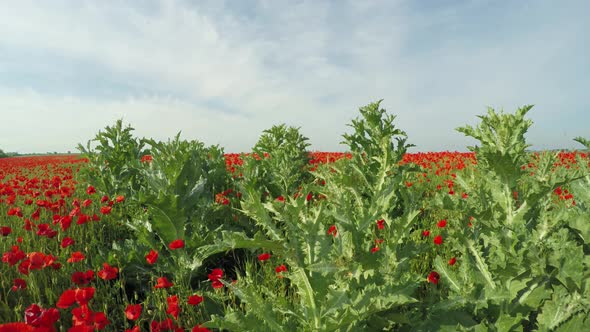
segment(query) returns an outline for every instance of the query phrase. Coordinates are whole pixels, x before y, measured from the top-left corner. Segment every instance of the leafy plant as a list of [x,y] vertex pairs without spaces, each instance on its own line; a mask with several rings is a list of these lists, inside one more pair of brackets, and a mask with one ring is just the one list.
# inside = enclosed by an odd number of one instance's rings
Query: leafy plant
[[[413,296],[421,278],[409,270],[409,261],[421,248],[410,240],[410,230],[418,213],[410,200],[396,190],[402,180],[402,172],[397,170],[397,163],[403,154],[382,142],[402,133],[389,127],[392,123],[372,123],[368,126],[381,126],[384,130],[379,138],[372,136],[363,144],[370,149],[377,166],[377,175],[374,179],[357,182],[347,175],[350,163],[345,161],[319,168],[315,175],[326,182],[326,186],[304,185],[301,190],[310,194],[265,202],[254,182],[242,181],[242,211],[262,230],[250,239],[239,233],[224,233],[223,240],[213,245],[200,248],[198,254],[205,257],[214,253],[236,248],[256,249],[271,252],[277,264],[283,263],[286,270],[279,275],[285,282],[282,289],[291,296],[283,298],[281,294],[275,293],[260,281],[247,275],[234,284],[224,283],[242,302],[241,311],[230,307],[224,317],[215,316],[208,325],[226,329],[255,330],[261,327],[272,331],[293,330],[309,331],[328,330],[347,330],[399,326],[404,323],[404,316],[397,312],[417,301]],[[354,176],[364,177],[370,166],[365,162],[353,164]],[[396,207],[400,209],[395,216],[391,213]],[[371,192],[367,198],[360,193]],[[406,148],[401,139],[400,149]]]
[[294,193],[302,184],[310,179],[308,171],[309,165],[309,152],[305,149],[309,146],[308,139],[300,133],[299,128],[291,127],[281,124],[265,130],[252,150],[252,155],[246,157],[245,164],[241,170],[245,181],[249,181],[255,183],[262,190],[266,191],[272,197],[277,197],[281,195],[288,195]]
[[[584,260],[584,247],[588,247],[587,238],[580,242],[580,233],[570,225],[577,214],[576,208],[563,204],[557,208],[552,203],[556,189],[584,177],[579,171],[572,172],[556,171],[553,167],[556,163],[556,155],[549,153],[534,155],[536,167],[534,172],[525,171],[530,155],[526,153],[527,146],[524,135],[532,123],[523,117],[532,108],[526,105],[514,114],[502,114],[490,109],[477,128],[463,127],[457,130],[480,141],[481,146],[472,148],[476,153],[478,162],[475,171],[457,177],[457,182],[471,195],[467,203],[445,199],[440,203],[450,209],[460,209],[473,219],[473,226],[448,231],[450,249],[458,253],[458,266],[448,266],[443,258],[436,257],[434,264],[448,295],[431,308],[423,326],[430,328],[440,328],[447,322],[437,318],[465,316],[465,320],[451,325],[474,329],[515,330],[532,329],[553,330],[572,325],[580,326],[587,324],[589,291],[586,281],[590,275],[589,265]],[[570,261],[572,255],[578,258]],[[575,261],[584,263],[571,264]]]
[[[144,149],[144,142],[134,137],[132,133],[134,129],[130,126],[124,127],[122,120],[118,119],[114,125],[105,127],[105,129],[98,132],[94,139],[88,141],[86,147],[79,143],[77,148],[81,153],[83,157],[88,159],[89,167],[82,169],[80,175],[85,182],[95,187],[101,192],[110,196],[119,195],[123,195],[127,197],[132,197],[143,184],[139,173],[141,157],[147,153]],[[97,143],[96,147],[93,147],[93,143]]]
[[585,149],[590,149],[590,140],[588,140],[582,137],[576,137],[574,140],[583,145],[587,148]]

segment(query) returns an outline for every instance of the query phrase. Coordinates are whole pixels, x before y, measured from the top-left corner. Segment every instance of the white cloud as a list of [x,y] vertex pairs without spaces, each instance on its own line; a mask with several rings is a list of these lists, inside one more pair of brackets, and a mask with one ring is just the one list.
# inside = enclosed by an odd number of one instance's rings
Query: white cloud
[[[220,143],[231,151],[245,150],[252,146],[262,130],[281,122],[299,126],[318,150],[336,150],[347,124],[360,106],[384,97],[383,106],[398,116],[399,125],[422,150],[460,149],[469,142],[452,130],[457,126],[475,121],[475,114],[484,114],[486,105],[503,106],[510,111],[526,102],[539,104],[532,114],[541,128],[567,124],[553,121],[554,108],[565,102],[570,107],[579,109],[584,104],[570,102],[585,95],[580,87],[558,90],[578,75],[572,68],[589,63],[576,55],[588,50],[579,41],[589,24],[573,19],[583,11],[573,6],[553,9],[548,1],[499,9],[488,15],[485,0],[439,8],[414,8],[415,2],[350,1],[346,4],[315,1],[259,1],[250,8],[236,8],[236,2],[200,2],[196,5],[181,1],[161,0],[140,8],[138,2],[58,2],[16,1],[0,11],[0,47],[27,50],[32,53],[50,52],[65,60],[89,62],[89,71],[105,68],[125,80],[125,84],[147,90],[145,94],[129,94],[111,98],[80,96],[73,91],[49,92],[39,83],[31,82],[31,91],[0,84],[0,115],[18,125],[1,136],[3,150],[65,150],[122,116],[136,127],[139,135],[167,138],[182,129],[186,138],[197,138],[209,143]],[[542,145],[567,145],[570,138],[549,136],[544,129],[530,138]],[[585,134],[582,127],[574,124],[570,129],[571,137]],[[40,140],[42,130],[51,130],[52,134]],[[0,64],[0,72],[12,64]],[[537,16],[519,18],[528,12]],[[498,21],[502,26],[487,26]],[[54,69],[57,78],[61,68]]]

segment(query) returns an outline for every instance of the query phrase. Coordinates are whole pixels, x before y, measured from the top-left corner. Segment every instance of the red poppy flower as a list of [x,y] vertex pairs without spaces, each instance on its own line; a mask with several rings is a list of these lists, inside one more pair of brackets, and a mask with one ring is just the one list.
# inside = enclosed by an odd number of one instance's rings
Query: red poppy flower
[[75,294],[76,296],[76,291],[72,289],[68,289],[63,292],[62,293],[55,306],[62,309],[66,309],[73,305],[76,301]]
[[39,329],[34,329],[34,331],[48,330],[52,330],[53,324],[59,320],[60,315],[59,311],[55,308],[51,308],[45,309],[40,307],[36,304],[31,304],[25,311],[25,323],[30,326]]
[[157,261],[158,257],[158,252],[152,249],[145,257],[148,264],[153,265]]
[[100,213],[104,215],[107,215],[111,213],[112,207],[110,206],[102,206],[100,209]]
[[104,195],[101,199],[101,203],[104,203],[109,201],[109,197],[106,195]]
[[185,244],[184,240],[180,239],[176,239],[169,244],[169,248],[172,250],[174,250],[182,248],[186,245]]
[[453,265],[456,263],[456,259],[457,258],[453,257],[448,261],[448,264],[452,266]]
[[25,324],[27,323],[14,322],[16,323],[12,323],[0,324],[0,332],[32,332],[36,330],[38,330],[32,326]]
[[169,281],[166,277],[161,277],[157,279],[157,284],[153,287],[157,289],[165,288],[169,288],[173,286],[173,283]]
[[6,226],[2,226],[1,228],[0,226],[0,235],[4,236],[8,236],[12,231],[11,227]]
[[78,251],[77,252],[73,252],[70,257],[67,261],[69,263],[79,262],[85,259],[85,255],[82,253]]
[[125,332],[141,332],[140,328],[139,326],[135,326],[131,329],[126,329]]
[[267,260],[270,259],[271,255],[268,253],[265,253],[258,255],[258,260],[262,262]]
[[430,282],[434,284],[438,284],[440,277],[440,276],[437,272],[433,271],[428,275],[428,282]]
[[142,311],[142,307],[141,304],[131,304],[129,305],[128,305],[125,311],[125,316],[126,314],[127,319],[134,321],[138,319],[139,319],[140,316]]
[[371,249],[371,253],[375,253],[381,249],[377,246],[376,246]]
[[92,194],[96,193],[96,189],[92,186],[88,186],[86,190],[86,192],[88,195],[92,195]]
[[436,245],[441,245],[443,242],[442,236],[441,235],[437,235],[434,239],[435,240],[433,240]]
[[276,199],[276,201],[283,202],[285,202],[285,198],[282,196],[278,196]]
[[177,295],[172,295],[174,296],[169,296],[167,299],[167,303],[168,307],[166,311],[166,313],[170,314],[176,319],[178,319],[178,316],[180,312],[180,309]]
[[122,195],[118,195],[115,199],[116,202],[119,203],[123,202],[125,199],[126,198]]
[[335,238],[337,235],[337,229],[335,225],[331,225],[328,230],[327,234],[329,235],[333,235]]
[[429,230],[425,230],[422,232],[422,236],[424,237],[428,237],[430,235],[430,231]]
[[444,219],[440,220],[437,224],[437,227],[442,228],[444,228],[447,224],[447,223],[446,219]]
[[78,304],[82,306],[87,304],[93,297],[95,293],[95,288],[93,287],[87,287],[85,288],[79,288],[75,290],[75,299]]
[[188,304],[191,305],[195,306],[201,303],[204,299],[205,298],[196,294],[188,297]]
[[74,244],[75,242],[72,238],[68,237],[65,237],[61,242],[61,247],[63,248],[67,248],[69,246]]
[[384,225],[385,221],[384,219],[381,219],[376,222],[377,224],[377,228],[381,230],[384,229]]
[[151,155],[144,155],[143,157],[142,155],[140,162],[143,163],[150,163],[153,159]]
[[13,281],[12,291],[15,291],[28,288],[25,280],[20,278],[15,278]]
[[91,282],[94,278],[94,271],[92,270],[87,270],[86,272],[76,271],[72,273],[72,277],[71,278],[72,282],[73,282],[78,285],[85,285]]
[[209,280],[213,281],[212,282],[212,286],[214,289],[218,289],[223,287],[223,284],[219,279],[223,277],[223,272],[221,269],[217,268],[216,268],[209,274],[208,275]]
[[104,280],[111,280],[116,278],[118,274],[118,268],[110,266],[107,262],[103,263],[103,269],[98,272],[98,277],[99,277]]

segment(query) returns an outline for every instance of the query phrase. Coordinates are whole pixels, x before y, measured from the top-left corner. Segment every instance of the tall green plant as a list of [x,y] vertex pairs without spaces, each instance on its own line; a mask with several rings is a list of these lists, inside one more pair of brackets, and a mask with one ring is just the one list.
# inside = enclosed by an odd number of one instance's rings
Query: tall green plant
[[112,196],[120,194],[130,197],[134,195],[142,184],[142,180],[138,170],[140,169],[140,159],[145,153],[143,141],[133,136],[134,127],[128,126],[123,126],[123,121],[119,119],[113,126],[108,126],[98,132],[94,139],[88,141],[85,148],[82,144],[78,144],[77,148],[81,153],[83,157],[88,159],[89,166],[81,170],[80,175],[86,183],[93,185],[101,192]]
[[293,194],[302,184],[310,179],[308,171],[310,158],[307,149],[309,145],[308,138],[304,136],[300,133],[299,128],[286,126],[284,123],[265,130],[252,150],[253,154],[246,158],[244,167],[241,169],[245,181],[255,182],[260,189],[268,192],[271,197]]
[[[430,308],[421,327],[430,329],[457,328],[504,331],[537,329],[544,330],[564,330],[588,325],[588,312],[590,264],[584,259],[588,244],[588,238],[580,239],[582,232],[572,225],[581,216],[575,206],[555,205],[554,189],[583,178],[582,171],[570,172],[555,169],[556,154],[548,153],[533,155],[526,153],[527,144],[523,136],[533,123],[524,116],[532,108],[526,105],[514,114],[497,113],[491,108],[476,128],[466,126],[457,130],[478,140],[481,145],[474,148],[478,163],[475,171],[458,176],[457,181],[470,195],[466,202],[446,199],[440,202],[448,209],[460,209],[465,215],[473,218],[472,227],[451,228],[445,233],[447,246],[459,254],[456,265],[449,266],[444,257],[437,257],[433,263],[441,278],[441,284],[445,292],[442,299]],[[524,169],[530,158],[535,158],[536,169],[533,173]],[[454,321],[444,318],[453,317]]]
[[[403,325],[405,317],[402,313],[417,301],[413,296],[422,278],[409,270],[409,262],[422,248],[410,239],[410,230],[418,213],[413,202],[397,190],[403,178],[397,164],[403,153],[384,141],[392,142],[393,137],[402,133],[391,128],[394,124],[372,122],[369,126],[380,126],[383,130],[380,136],[372,136],[364,142],[376,164],[377,175],[367,180],[372,169],[361,158],[358,165],[346,160],[319,168],[315,175],[326,182],[325,186],[307,184],[302,187],[303,192],[312,194],[295,197],[289,196],[282,200],[265,201],[255,183],[251,181],[242,182],[242,210],[261,231],[252,238],[247,238],[242,234],[225,232],[222,241],[199,249],[199,255],[204,257],[233,248],[245,248],[263,250],[272,253],[274,264],[284,264],[287,271],[281,272],[287,296],[277,293],[255,277],[246,275],[235,284],[225,284],[242,302],[242,310],[231,306],[224,317],[216,317],[207,325],[232,330],[318,331],[372,329],[390,328]],[[276,151],[269,151],[272,158]],[[408,146],[402,143],[401,150]]]

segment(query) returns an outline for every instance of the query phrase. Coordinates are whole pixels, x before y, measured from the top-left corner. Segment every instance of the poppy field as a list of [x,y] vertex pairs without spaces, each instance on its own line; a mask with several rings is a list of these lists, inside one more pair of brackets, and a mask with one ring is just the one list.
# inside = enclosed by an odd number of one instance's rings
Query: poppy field
[[478,141],[468,152],[407,153],[412,141],[377,102],[361,108],[348,133],[342,135],[345,153],[310,152],[308,140],[295,128],[280,124],[264,131],[250,152],[238,154],[225,153],[223,148],[175,137],[165,141],[134,137],[134,129],[119,122],[100,131],[88,144],[79,144],[80,155],[1,158],[0,172],[0,331],[458,331],[590,331],[590,141],[578,136],[580,151],[530,151],[524,135],[533,123],[526,118],[530,105],[508,114],[489,109],[477,126],[461,126],[457,131]]

